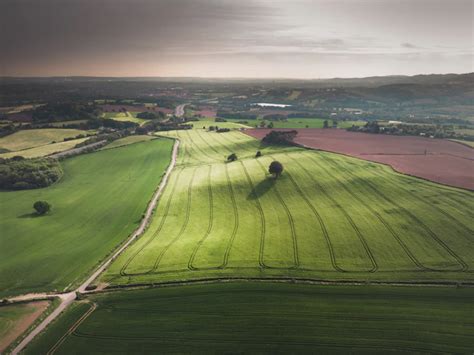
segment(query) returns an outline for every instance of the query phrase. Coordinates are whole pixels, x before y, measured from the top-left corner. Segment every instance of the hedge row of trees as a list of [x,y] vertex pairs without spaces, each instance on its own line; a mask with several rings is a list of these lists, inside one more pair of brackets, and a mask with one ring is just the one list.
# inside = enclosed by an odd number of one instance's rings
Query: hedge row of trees
[[63,173],[60,163],[54,159],[43,158],[31,159],[25,159],[21,157],[14,157],[10,159],[0,159],[0,189],[5,190],[18,190],[40,188],[48,186],[59,180]]
[[52,122],[72,120],[80,120],[97,118],[101,112],[96,105],[92,104],[71,102],[72,103],[50,103],[36,108],[32,114],[33,121],[38,122]]

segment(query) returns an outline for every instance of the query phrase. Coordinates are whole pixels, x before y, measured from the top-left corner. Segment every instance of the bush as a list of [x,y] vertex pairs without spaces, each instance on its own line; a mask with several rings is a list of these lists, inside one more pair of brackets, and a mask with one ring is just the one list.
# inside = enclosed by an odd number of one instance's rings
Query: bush
[[46,201],[36,201],[33,206],[33,207],[38,215],[43,215],[49,212],[51,208],[51,205]]
[[232,162],[237,160],[238,159],[236,154],[234,153],[230,154],[227,158],[227,161]]
[[262,155],[261,151],[257,151],[255,157],[257,158],[262,156]]

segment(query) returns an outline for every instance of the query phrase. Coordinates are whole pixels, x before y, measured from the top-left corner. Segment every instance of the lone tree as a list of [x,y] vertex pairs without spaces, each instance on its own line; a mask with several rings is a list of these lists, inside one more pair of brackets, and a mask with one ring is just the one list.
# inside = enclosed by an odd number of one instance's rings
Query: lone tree
[[36,201],[33,206],[33,207],[38,215],[43,215],[50,211],[51,207],[51,205],[46,201]]
[[227,161],[232,162],[237,160],[238,159],[236,154],[234,153],[230,154],[227,158]]
[[276,161],[274,161],[270,164],[269,168],[269,172],[276,178],[277,178],[282,174],[283,170],[283,166],[280,162]]
[[324,120],[323,124],[323,128],[329,128],[329,125],[327,120]]
[[262,156],[262,155],[261,151],[257,151],[255,157],[257,158]]

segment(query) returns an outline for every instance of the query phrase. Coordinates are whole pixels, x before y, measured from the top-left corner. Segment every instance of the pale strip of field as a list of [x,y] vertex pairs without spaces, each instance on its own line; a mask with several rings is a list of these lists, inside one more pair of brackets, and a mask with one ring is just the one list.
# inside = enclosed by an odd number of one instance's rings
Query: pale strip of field
[[39,301],[26,304],[11,305],[0,308],[0,353],[4,351],[9,345],[31,326],[36,319],[46,310],[50,303],[49,301]]
[[83,142],[88,138],[81,138],[64,142],[49,144],[44,145],[32,148],[19,151],[0,154],[0,158],[11,158],[15,156],[21,156],[25,158],[33,158],[42,157],[50,155],[54,153],[61,152],[74,148],[78,144]]
[[460,143],[464,145],[470,146],[470,147],[474,148],[474,143],[473,141],[469,141],[463,140],[452,139],[452,141]]
[[45,145],[54,142],[60,142],[64,140],[64,138],[70,138],[82,134],[88,134],[84,131],[75,129],[66,129],[47,128],[43,129],[23,130],[7,136],[0,139],[0,147],[12,151],[17,151]]
[[139,135],[133,135],[135,136],[130,136],[126,137],[116,140],[102,148],[99,150],[104,150],[123,146],[135,143],[147,141],[154,139],[156,139],[157,138],[153,136]]

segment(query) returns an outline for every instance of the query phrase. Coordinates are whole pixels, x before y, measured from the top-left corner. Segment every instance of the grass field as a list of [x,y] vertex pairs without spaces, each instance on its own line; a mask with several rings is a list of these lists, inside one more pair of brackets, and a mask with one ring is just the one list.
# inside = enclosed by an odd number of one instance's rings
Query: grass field
[[459,140],[453,139],[451,140],[468,146],[469,146],[474,148],[474,141]]
[[74,137],[80,134],[87,134],[87,132],[85,131],[73,129],[58,129],[54,128],[50,129],[47,128],[43,129],[39,129],[23,130],[7,136],[0,139],[0,148],[7,149],[10,151],[17,151],[49,144],[53,142],[62,142],[66,138]]
[[[325,119],[317,118],[288,118],[287,121],[272,121],[275,128],[323,128],[323,126]],[[338,127],[341,128],[348,128],[353,126],[351,125],[361,126],[365,124],[365,121],[340,121]],[[247,120],[248,124],[246,125],[253,127],[258,127],[262,121],[260,118],[256,120]],[[234,122],[241,121],[243,120],[232,119],[231,121],[229,118],[228,122]],[[332,120],[328,118],[329,125],[332,125]],[[267,125],[270,121],[266,120]]]
[[70,140],[65,142],[55,143],[38,146],[33,148],[25,149],[20,151],[4,153],[0,154],[0,158],[10,158],[16,156],[22,156],[25,158],[33,158],[42,157],[50,155],[54,153],[62,152],[74,148],[78,144],[83,142],[89,138],[80,138],[78,139]]
[[149,121],[149,120],[139,118],[135,117],[138,112],[131,113],[133,112],[107,112],[102,114],[104,118],[112,119],[118,121],[128,121],[137,123],[141,125]]
[[[0,298],[5,296],[37,291],[63,290],[69,286],[77,284],[91,269],[130,234],[137,226],[145,209],[169,162],[173,142],[168,139],[157,139],[114,149],[78,156],[63,161],[64,177],[57,183],[47,188],[41,189],[10,192],[0,192]],[[52,213],[38,218],[33,213],[32,204],[38,200],[46,200],[52,204]]]
[[[241,277],[277,277],[346,280],[416,281],[472,281],[474,262],[473,223],[474,193],[445,187],[395,173],[386,166],[330,153],[293,148],[259,147],[259,141],[239,132],[219,133],[191,130],[166,133],[181,140],[179,160],[147,232],[114,262],[101,280],[113,284],[128,284],[210,278]],[[278,181],[268,177],[267,166],[275,159],[284,163],[285,171]],[[224,163],[229,152],[235,152],[240,160],[232,163]],[[260,159],[253,158],[258,149],[264,154]]]
[[147,141],[157,138],[153,136],[141,135],[134,135],[132,136],[128,136],[114,141],[100,149],[101,150],[105,150],[119,147],[141,142]]
[[[158,348],[160,353],[371,353],[404,352],[417,353],[428,352],[471,353],[474,349],[474,311],[472,307],[474,289],[334,286],[264,283],[232,283],[228,284],[201,285],[118,292],[88,297],[97,307],[83,303],[76,304],[46,332],[26,349],[29,354],[43,354],[54,348],[58,354],[82,353],[155,353]],[[62,342],[57,341],[89,310],[88,314]]]
[[203,129],[205,126],[206,130],[209,126],[217,126],[220,128],[243,128],[248,127],[250,126],[243,125],[236,122],[229,121],[227,122],[216,122],[212,119],[208,118],[207,119],[203,119],[198,121],[191,121],[186,123],[189,124],[193,126],[193,128],[198,129]]

